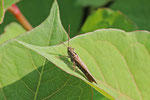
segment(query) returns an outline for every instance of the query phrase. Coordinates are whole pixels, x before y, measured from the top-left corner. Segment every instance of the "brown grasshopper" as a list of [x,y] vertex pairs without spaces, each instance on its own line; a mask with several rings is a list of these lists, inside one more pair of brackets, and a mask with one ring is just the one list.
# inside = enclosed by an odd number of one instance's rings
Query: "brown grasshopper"
[[70,30],[70,26],[69,24],[68,35],[67,33],[68,37],[68,41],[67,52],[69,56],[68,56],[71,60],[71,61],[73,64],[74,70],[76,66],[81,70],[88,79],[90,82],[95,82],[97,85],[97,83],[92,75],[89,71],[87,67],[76,53],[75,54],[74,48],[73,48],[70,46],[69,45],[70,36],[69,38]]

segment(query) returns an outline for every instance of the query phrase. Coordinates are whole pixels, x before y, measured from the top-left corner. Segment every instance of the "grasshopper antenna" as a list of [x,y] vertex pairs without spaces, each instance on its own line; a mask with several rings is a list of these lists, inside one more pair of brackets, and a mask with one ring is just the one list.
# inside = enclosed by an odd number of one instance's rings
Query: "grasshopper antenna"
[[69,38],[70,34],[70,25],[69,23],[68,30],[68,48],[69,46],[70,36]]
[[68,30],[68,34],[67,32],[68,40],[68,45],[66,45],[63,41],[62,43],[64,46],[69,47],[69,43],[70,39],[69,34],[70,36],[70,25],[69,23]]

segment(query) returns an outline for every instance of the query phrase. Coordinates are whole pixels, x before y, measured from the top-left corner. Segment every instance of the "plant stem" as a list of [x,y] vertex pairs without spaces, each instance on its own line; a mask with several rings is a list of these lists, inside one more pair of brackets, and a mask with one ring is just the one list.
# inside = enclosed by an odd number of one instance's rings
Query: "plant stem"
[[31,25],[24,16],[21,12],[19,8],[18,9],[17,5],[13,4],[12,6],[8,8],[8,12],[9,10],[16,18],[24,28],[28,31],[34,28],[31,26]]

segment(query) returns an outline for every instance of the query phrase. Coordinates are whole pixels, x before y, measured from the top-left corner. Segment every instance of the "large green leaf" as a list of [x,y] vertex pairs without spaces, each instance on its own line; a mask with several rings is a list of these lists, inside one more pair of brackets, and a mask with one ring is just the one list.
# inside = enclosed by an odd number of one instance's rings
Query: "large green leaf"
[[[61,70],[54,65],[38,54],[24,47],[18,43],[13,40],[15,39],[11,39],[11,40],[5,43],[0,46],[0,100],[42,100],[40,99],[47,100],[61,100],[68,100],[66,99],[72,100],[76,100],[80,99],[85,100],[91,100],[92,98],[92,90],[90,86],[86,84],[82,81],[77,78],[70,75]],[[58,44],[63,41],[67,39],[67,36],[65,31],[63,27],[62,26],[60,19],[58,6],[56,2],[57,1],[55,1],[52,7],[51,12],[48,18],[40,25],[34,29],[18,37],[17,39],[34,45],[41,46],[45,46]]]
[[150,15],[149,10],[150,12],[150,5],[149,7],[150,1],[150,0],[115,0],[115,1],[111,7],[112,9],[119,10],[125,14],[126,15],[138,25],[139,29],[150,30]]
[[16,23],[12,23],[10,24],[5,28],[4,33],[3,32],[0,36],[0,44],[1,44],[7,41],[20,35],[26,32],[24,28],[20,25]]
[[120,12],[118,11],[114,11],[110,9],[98,9],[98,10],[90,15],[85,22],[82,28],[81,27],[81,31],[82,33],[89,32],[93,31],[97,29],[108,28],[116,28],[121,29],[127,31],[132,31],[137,29],[136,25],[132,22],[124,15]]
[[70,40],[70,45],[75,48],[75,51],[87,66],[89,70],[95,78],[98,84],[92,83],[89,82],[85,77],[81,71],[73,71],[72,64],[68,58],[62,58],[63,55],[67,55],[66,48],[63,44],[55,46],[45,47],[36,46],[20,41],[17,40],[18,42],[26,47],[31,49],[42,55],[42,56],[46,58],[51,62],[56,65],[61,69],[68,73],[81,79],[106,96],[112,99],[121,100],[149,100],[150,96],[149,94],[150,92],[150,87],[149,89],[150,81],[150,72],[149,74],[150,66],[150,55],[149,57],[150,49],[150,32],[144,31],[129,32],[125,32],[121,30],[113,29],[101,29],[103,30],[98,30],[87,34],[78,36]]
[[0,0],[0,25],[2,23],[4,15],[4,5],[3,0]]

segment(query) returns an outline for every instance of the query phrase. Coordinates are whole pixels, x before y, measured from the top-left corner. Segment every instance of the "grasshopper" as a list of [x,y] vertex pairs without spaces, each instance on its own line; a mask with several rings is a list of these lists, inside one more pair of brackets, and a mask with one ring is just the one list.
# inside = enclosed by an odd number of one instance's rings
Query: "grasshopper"
[[68,43],[67,50],[68,56],[71,60],[71,61],[73,64],[74,71],[76,66],[84,73],[84,74],[90,82],[95,82],[97,85],[97,83],[92,75],[89,71],[87,67],[80,58],[77,54],[76,52],[75,54],[74,47],[73,49],[70,45],[69,47],[70,36],[69,38],[70,32],[70,26],[69,24],[68,32],[67,36],[68,34]]

